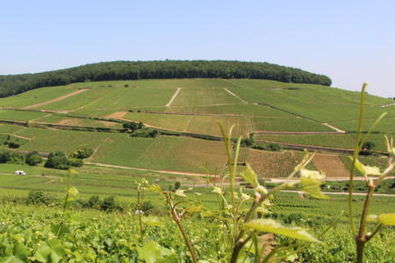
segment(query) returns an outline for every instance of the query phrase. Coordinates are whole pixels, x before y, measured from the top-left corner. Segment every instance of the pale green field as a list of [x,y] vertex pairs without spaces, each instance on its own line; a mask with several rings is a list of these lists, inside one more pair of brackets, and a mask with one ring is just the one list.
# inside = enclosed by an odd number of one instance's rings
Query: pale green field
[[133,121],[143,122],[148,125],[160,128],[182,132],[187,132],[220,136],[222,136],[217,122],[220,122],[227,131],[232,125],[236,125],[234,131],[234,136],[246,136],[252,130],[251,119],[247,116],[207,116],[179,115],[159,114],[137,113],[129,113],[123,118]]

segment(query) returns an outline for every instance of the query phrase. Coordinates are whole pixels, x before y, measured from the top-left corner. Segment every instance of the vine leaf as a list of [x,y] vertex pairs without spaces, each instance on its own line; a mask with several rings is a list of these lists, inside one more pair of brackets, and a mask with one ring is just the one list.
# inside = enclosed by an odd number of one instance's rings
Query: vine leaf
[[144,247],[138,247],[137,250],[140,258],[145,260],[146,263],[154,263],[163,258],[172,254],[172,250],[163,247],[153,241],[149,241],[142,246]]
[[259,185],[256,173],[253,170],[249,164],[247,163],[246,169],[241,173],[241,175],[246,182],[247,182],[254,187],[257,187]]
[[370,175],[371,176],[380,176],[382,174],[379,168],[379,167],[374,166],[370,166],[362,164],[357,158],[356,160],[355,167],[363,174],[366,176]]
[[299,227],[290,227],[284,226],[274,220],[270,219],[256,219],[251,221],[244,224],[244,226],[246,229],[272,233],[282,235],[301,240],[312,242],[320,242],[310,234],[304,229]]
[[321,191],[320,185],[324,182],[325,175],[317,171],[302,169],[300,172],[301,177],[300,179],[301,189],[305,192],[309,194],[313,197],[321,199],[329,199],[329,197],[323,194]]

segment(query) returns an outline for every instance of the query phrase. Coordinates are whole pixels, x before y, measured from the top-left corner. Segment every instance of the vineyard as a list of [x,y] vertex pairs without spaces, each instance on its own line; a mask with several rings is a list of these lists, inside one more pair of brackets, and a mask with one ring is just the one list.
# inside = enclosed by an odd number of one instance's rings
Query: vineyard
[[[362,149],[362,142],[375,118],[384,111],[380,105],[388,103],[387,99],[368,95],[363,105],[366,109],[366,123],[357,131],[359,98],[357,93],[318,85],[277,82],[268,80],[226,79],[160,79],[74,83],[64,86],[38,88],[0,100],[0,262],[144,262],[148,263],[195,262],[352,262],[361,253],[355,250],[349,228],[350,218],[355,222],[366,213],[364,192],[378,194],[370,202],[369,219],[361,240],[365,245],[365,262],[391,262],[395,260],[393,223],[394,181],[391,161],[393,142],[383,136],[393,134],[391,121],[395,113],[393,108],[384,109],[389,112],[368,138],[371,149]],[[305,146],[325,147],[313,157],[302,150]],[[50,160],[65,161],[67,166],[56,167],[49,165]],[[369,176],[380,185],[368,185],[363,180]],[[351,187],[349,183],[350,169],[357,180]],[[359,148],[350,156],[358,137]],[[356,193],[350,199],[346,196],[350,189]],[[335,152],[337,148],[348,150],[341,153]],[[233,134],[226,135],[234,124]],[[366,242],[373,236],[375,242]],[[350,202],[353,210],[349,216]]]

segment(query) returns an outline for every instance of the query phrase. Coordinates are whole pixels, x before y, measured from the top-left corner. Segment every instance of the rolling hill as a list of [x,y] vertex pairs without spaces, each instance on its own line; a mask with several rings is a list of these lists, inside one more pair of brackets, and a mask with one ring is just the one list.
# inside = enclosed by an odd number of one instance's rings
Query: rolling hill
[[331,86],[331,79],[327,76],[312,73],[298,69],[269,63],[251,62],[229,61],[206,61],[202,60],[192,61],[167,61],[121,61],[90,64],[72,68],[32,74],[6,75],[0,76],[0,97],[12,95],[33,89],[48,86],[57,86],[80,82],[95,81],[152,79],[202,78],[213,78],[238,79],[242,78],[253,79],[265,79],[296,83],[309,83]]
[[[118,165],[144,169],[200,173],[217,173],[226,165],[222,144],[216,140],[221,135],[216,122],[220,122],[227,128],[236,123],[233,135],[247,137],[254,135],[257,144],[278,144],[290,149],[302,149],[309,146],[322,147],[322,151],[339,148],[345,150],[352,148],[355,140],[353,124],[358,118],[359,93],[320,85],[288,83],[269,80],[231,79],[178,79],[88,82],[78,83],[61,86],[39,88],[16,95],[0,99],[0,133],[4,136],[10,136],[19,142],[21,151],[36,151],[47,153],[59,150],[70,153],[82,145],[86,145],[96,151],[88,162],[112,165]],[[284,177],[287,172],[301,157],[301,152],[290,155],[284,152],[268,152],[245,148],[242,155],[243,161],[250,162],[256,170],[269,177]],[[377,150],[384,150],[383,134],[395,133],[393,122],[395,115],[395,107],[380,107],[391,100],[368,95],[366,102],[366,120],[364,130],[384,111],[388,112],[387,116],[376,129],[371,139],[377,144]],[[122,132],[122,122],[142,122],[148,127],[162,131],[162,135],[155,138],[136,138]],[[281,172],[266,163],[289,158],[289,162]]]

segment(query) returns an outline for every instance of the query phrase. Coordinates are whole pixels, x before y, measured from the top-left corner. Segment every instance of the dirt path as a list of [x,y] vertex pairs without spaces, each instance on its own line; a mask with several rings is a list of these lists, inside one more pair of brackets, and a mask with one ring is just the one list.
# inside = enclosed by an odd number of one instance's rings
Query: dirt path
[[334,155],[316,154],[313,160],[313,163],[317,169],[325,173],[327,177],[345,177],[349,176],[349,171],[346,167],[342,161],[338,156]]
[[32,138],[19,135],[18,135],[11,133],[10,134],[6,133],[0,133],[1,134],[8,135],[18,138],[26,140],[30,140],[28,141],[32,140]]
[[334,130],[338,133],[346,133],[346,131],[340,129],[330,124],[326,123],[322,123],[323,125],[329,128]]
[[171,105],[178,95],[181,89],[182,88],[177,88],[177,89],[173,95],[170,100],[166,105],[166,107],[170,107]]
[[[323,192],[323,194],[328,195],[349,195],[349,193],[347,192]],[[395,194],[388,194],[378,193],[374,193],[374,196],[389,197],[395,197]],[[281,192],[285,192],[294,193],[303,194],[306,192],[294,190],[281,190]],[[355,192],[354,191],[353,196],[366,196],[366,193],[359,192]]]
[[139,171],[143,171],[152,172],[169,174],[176,175],[190,176],[201,177],[215,177],[218,175],[210,174],[197,173],[189,172],[176,171],[166,170],[159,170],[143,168],[134,167],[126,166],[114,165],[101,163],[91,162],[86,162],[86,164],[90,164],[103,167],[113,168],[126,169]]
[[79,94],[84,92],[88,90],[89,89],[80,89],[76,91],[75,91],[60,97],[50,100],[32,105],[21,108],[24,109],[29,109],[38,107],[50,104],[56,102],[64,100],[68,98]]
[[385,108],[386,107],[395,106],[395,103],[392,103],[388,104],[380,105],[380,107]]
[[238,99],[244,103],[244,104],[248,104],[248,102],[243,99],[232,92],[226,88],[224,88],[224,90],[234,97]]

